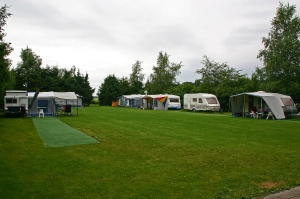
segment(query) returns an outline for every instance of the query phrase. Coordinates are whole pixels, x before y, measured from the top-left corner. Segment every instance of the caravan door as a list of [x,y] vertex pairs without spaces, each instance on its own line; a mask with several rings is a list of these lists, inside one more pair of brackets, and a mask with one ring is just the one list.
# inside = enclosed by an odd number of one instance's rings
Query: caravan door
[[191,96],[189,95],[188,94],[187,103],[187,108],[190,109],[190,108],[191,102],[190,104],[191,100]]

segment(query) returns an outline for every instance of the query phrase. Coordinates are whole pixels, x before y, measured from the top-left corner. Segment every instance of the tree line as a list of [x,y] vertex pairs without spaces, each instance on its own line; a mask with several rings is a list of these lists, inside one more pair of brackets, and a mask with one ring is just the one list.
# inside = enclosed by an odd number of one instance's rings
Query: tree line
[[259,50],[257,56],[263,63],[263,67],[256,67],[250,78],[240,70],[230,67],[227,62],[219,63],[205,55],[201,61],[203,67],[195,71],[201,77],[193,82],[187,82],[179,83],[175,78],[180,74],[180,70],[183,66],[181,62],[177,64],[170,62],[168,53],[159,52],[157,59],[157,65],[152,67],[152,73],[143,86],[144,75],[142,72],[142,61],[137,61],[132,67],[132,73],[127,77],[118,78],[113,75],[109,75],[100,86],[97,93],[100,105],[110,105],[112,100],[117,100],[119,96],[127,94],[144,94],[145,89],[150,94],[171,94],[178,95],[182,98],[185,93],[211,93],[217,96],[223,109],[228,111],[229,103],[229,96],[243,92],[252,92],[259,91],[274,92],[289,95],[293,98],[295,102],[300,102],[300,19],[296,12],[296,6],[279,2],[279,6],[276,10],[276,15],[271,22],[271,28],[268,36],[261,39],[265,49]]

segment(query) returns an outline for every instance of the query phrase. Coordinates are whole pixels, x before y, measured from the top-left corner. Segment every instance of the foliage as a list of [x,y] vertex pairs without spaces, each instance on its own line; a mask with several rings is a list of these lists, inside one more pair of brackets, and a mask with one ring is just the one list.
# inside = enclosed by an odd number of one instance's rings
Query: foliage
[[128,95],[132,94],[130,86],[130,83],[127,77],[123,77],[119,79],[120,84],[123,92],[122,94],[124,95]]
[[42,59],[37,55],[27,46],[26,49],[22,49],[20,57],[22,61],[17,64],[17,68],[15,70],[16,78],[16,82],[15,89],[20,90],[34,91],[38,90],[41,84],[42,80],[40,75],[42,70],[41,67],[42,63]]
[[42,59],[37,55],[27,46],[27,48],[21,50],[21,56],[22,61],[18,63],[17,68],[12,70],[12,76],[15,80],[14,89],[19,90],[35,91],[38,90],[42,92],[52,91],[59,92],[74,92],[82,97],[83,105],[89,105],[93,98],[93,94],[95,89],[90,87],[89,78],[87,72],[85,75],[81,74],[79,69],[74,66],[69,70],[65,69],[61,69],[57,66],[50,66],[48,65],[44,68],[41,67],[42,63]]
[[45,79],[48,79],[48,81],[53,83],[53,85],[49,84],[51,86],[47,88],[43,88],[46,90],[44,91],[54,90],[55,87],[55,91],[64,92],[74,92],[77,94],[82,97],[83,104],[86,105],[90,105],[90,104],[93,99],[93,94],[95,90],[95,89],[90,87],[89,78],[88,74],[83,75],[78,68],[77,71],[75,66],[73,66],[70,70],[64,69],[60,69],[59,70],[57,66],[52,67],[46,67],[46,71],[50,72],[46,75]]
[[172,88],[173,86],[177,84],[176,77],[176,76],[180,74],[180,70],[182,66],[181,62],[177,64],[169,61],[169,55],[160,51],[157,60],[157,66],[152,68],[153,72],[150,76],[145,86],[149,93],[155,94],[159,94],[166,93],[168,89]]
[[261,82],[266,91],[277,92],[290,95],[299,102],[300,98],[300,93],[299,89],[300,83],[300,36],[300,17],[296,13],[296,7],[292,5],[280,3],[279,7],[277,8],[276,15],[271,22],[271,28],[268,37],[263,37],[262,42],[264,45],[264,49],[260,50],[257,57],[263,61],[264,67],[258,72],[262,72],[265,77],[264,81]]
[[180,84],[178,84],[175,86],[169,89],[167,92],[168,93],[180,96],[182,96],[186,93],[193,93],[194,89],[195,89],[195,85],[191,82],[184,82]]
[[143,81],[145,76],[146,75],[142,73],[143,67],[142,69],[142,65],[141,67],[142,62],[137,60],[132,66],[132,73],[131,73],[129,78],[130,86],[130,90],[131,94],[138,94],[142,93],[143,85]]
[[62,78],[64,71],[65,70],[59,68],[58,66],[52,66],[47,65],[46,67],[41,69],[41,79],[43,83],[39,84],[39,90],[42,91],[54,91],[59,92],[64,91],[64,86],[65,80],[64,82]]
[[1,172],[0,185],[0,192],[1,198],[200,198],[261,198],[268,193],[291,188],[300,184],[299,127],[299,120],[288,121],[256,120],[231,117],[226,114],[208,114],[177,111],[149,111],[137,109],[91,106],[79,109],[79,117],[59,117],[63,122],[100,141],[100,144],[80,145],[68,147],[45,148],[31,118],[0,118],[0,168]]
[[98,97],[99,105],[107,106],[111,105],[112,101],[114,101],[118,99],[118,97],[122,95],[123,91],[122,92],[122,87],[119,80],[114,76],[116,75],[109,75],[104,79],[104,83],[102,83],[98,90],[98,94],[97,92]]
[[99,104],[98,100],[99,99],[94,97],[90,104],[98,105]]
[[201,74],[201,84],[200,86],[204,87],[208,92],[213,93],[216,89],[217,86],[222,82],[226,80],[226,81],[235,80],[237,79],[246,76],[240,74],[241,70],[237,70],[233,68],[232,68],[226,63],[222,63],[214,62],[216,61],[209,59],[206,55],[202,58],[205,58],[200,62],[204,65],[203,68],[199,69],[196,70],[196,73]]
[[9,11],[9,6],[5,5],[0,8],[0,104],[3,104],[3,100],[5,95],[5,90],[11,87],[10,86],[9,81],[10,83],[10,74],[9,69],[11,65],[11,61],[8,57],[13,50],[12,46],[11,48],[11,43],[6,42],[5,39],[6,34],[4,32],[4,26],[7,24],[6,19],[12,15]]
[[221,109],[228,110],[229,105],[228,100],[231,95],[241,92],[249,91],[251,90],[246,90],[246,84],[250,84],[248,79],[245,74],[240,74],[241,70],[237,70],[231,67],[226,63],[219,63],[209,58],[205,55],[203,60],[200,62],[204,65],[202,69],[197,69],[196,72],[201,75],[199,90],[199,92],[211,93],[216,95],[221,105]]
[[168,88],[167,93],[175,95],[180,96],[181,102],[183,106],[183,98],[184,94],[189,93],[194,93],[196,88],[194,84],[195,83],[189,82],[183,82],[183,83],[175,85],[169,89]]
[[82,97],[82,102],[83,100],[84,105],[90,105],[90,104],[93,99],[93,94],[95,90],[91,87],[90,87],[88,74],[86,72],[85,76],[82,74],[81,74],[79,69],[78,69],[76,74],[74,77],[75,80],[74,85],[74,92],[80,96]]

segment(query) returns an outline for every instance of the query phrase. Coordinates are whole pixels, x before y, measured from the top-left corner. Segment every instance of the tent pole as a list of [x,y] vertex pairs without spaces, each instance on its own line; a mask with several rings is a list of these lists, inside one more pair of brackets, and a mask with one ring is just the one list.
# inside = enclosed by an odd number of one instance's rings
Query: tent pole
[[154,98],[152,98],[152,108],[154,111]]
[[55,100],[56,99],[52,98],[53,108],[54,112],[53,110],[53,116],[56,116],[56,109]]
[[77,118],[78,116],[78,96],[77,98]]
[[231,107],[231,98],[229,96],[229,106],[228,113],[231,109],[230,110]]
[[261,98],[261,114],[262,112],[262,96]]
[[245,94],[244,92],[244,97],[243,110],[243,118],[245,114]]

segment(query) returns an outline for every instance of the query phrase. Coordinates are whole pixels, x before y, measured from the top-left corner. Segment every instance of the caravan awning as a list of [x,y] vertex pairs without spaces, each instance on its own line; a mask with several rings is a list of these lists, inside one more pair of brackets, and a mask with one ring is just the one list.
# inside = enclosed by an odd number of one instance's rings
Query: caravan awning
[[149,99],[147,100],[151,99],[149,100],[154,99],[160,101],[162,103],[163,107],[165,107],[167,102],[168,96],[169,95],[146,95],[142,98],[145,99]]
[[258,92],[244,92],[246,93],[242,93],[230,96],[230,98],[246,95],[258,97],[262,98],[266,103],[269,107],[276,118],[277,119],[285,119],[285,115],[282,106],[284,106],[280,98],[281,97],[286,96],[281,94],[276,93]]
[[285,117],[285,115],[279,100],[277,97],[273,96],[264,96],[262,97],[266,103],[272,111],[272,112],[276,118],[277,119],[284,119]]

